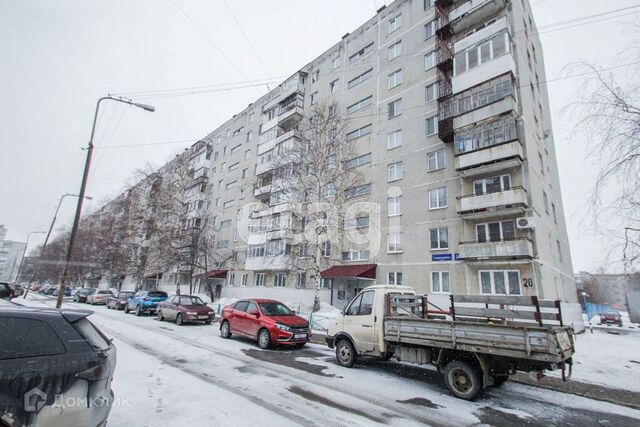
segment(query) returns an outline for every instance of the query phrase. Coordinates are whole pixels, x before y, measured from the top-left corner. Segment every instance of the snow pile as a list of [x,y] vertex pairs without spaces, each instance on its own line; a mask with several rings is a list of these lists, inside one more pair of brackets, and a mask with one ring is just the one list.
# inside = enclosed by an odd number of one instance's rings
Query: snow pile
[[221,297],[223,298],[221,298],[210,303],[207,303],[217,312],[215,313],[220,314],[222,309],[223,308],[234,303],[239,299],[235,298]]
[[297,315],[304,318],[308,321],[312,322],[311,329],[316,332],[325,333],[329,325],[341,314],[341,310],[338,309],[325,302],[320,302],[320,310],[314,313],[312,313],[313,306],[302,303],[298,301],[288,302],[284,305],[286,305],[293,310],[295,310]]

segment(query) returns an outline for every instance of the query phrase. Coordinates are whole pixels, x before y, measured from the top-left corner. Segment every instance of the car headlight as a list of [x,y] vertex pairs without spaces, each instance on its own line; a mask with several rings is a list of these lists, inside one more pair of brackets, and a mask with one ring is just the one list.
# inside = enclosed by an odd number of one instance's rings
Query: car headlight
[[276,323],[276,327],[281,330],[289,332],[291,331],[291,328],[287,326],[282,324]]
[[189,315],[197,315],[197,312],[191,312],[187,311],[186,314]]

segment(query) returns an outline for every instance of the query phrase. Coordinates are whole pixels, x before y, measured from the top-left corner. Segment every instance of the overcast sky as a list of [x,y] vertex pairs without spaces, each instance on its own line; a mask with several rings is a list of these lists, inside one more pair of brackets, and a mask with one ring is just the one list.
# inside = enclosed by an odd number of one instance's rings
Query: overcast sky
[[[24,240],[29,231],[47,229],[60,194],[78,191],[83,160],[96,100],[104,94],[236,83],[289,76],[375,14],[383,0],[226,0],[261,60],[257,59],[222,0],[0,0],[0,222],[9,228],[9,239]],[[147,162],[157,166],[183,148],[202,137],[267,91],[265,85],[247,88],[149,100],[158,110],[153,114],[117,103],[104,104],[97,133],[96,148],[87,194],[93,197],[94,206],[120,191],[128,177]],[[586,150],[579,140],[569,140],[570,123],[560,115],[561,108],[576,99],[581,77],[548,83],[565,210],[568,223],[574,270],[593,270],[605,264],[606,244],[597,240],[581,223],[584,202],[594,182],[594,171],[586,161]],[[584,60],[606,67],[619,65],[615,55],[629,45],[630,34],[623,31],[624,24],[639,19],[627,11],[626,16],[541,34],[548,79],[560,77],[566,64]],[[538,27],[639,4],[637,0],[531,0]],[[60,213],[58,227],[69,226],[75,202],[67,198]],[[629,69],[619,68],[613,71],[623,81]],[[30,247],[42,241],[40,235],[34,235]],[[156,144],[137,147],[120,147],[141,144]]]

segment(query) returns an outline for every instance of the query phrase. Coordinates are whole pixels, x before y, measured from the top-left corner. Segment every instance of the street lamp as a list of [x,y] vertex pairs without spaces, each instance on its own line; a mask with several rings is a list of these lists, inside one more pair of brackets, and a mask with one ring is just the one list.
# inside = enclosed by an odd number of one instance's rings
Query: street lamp
[[68,277],[69,264],[72,254],[73,246],[75,237],[79,224],[83,201],[87,183],[92,155],[94,147],[93,141],[95,133],[99,108],[102,101],[110,100],[127,104],[140,108],[146,111],[155,112],[155,107],[146,104],[136,103],[129,99],[111,96],[109,95],[101,98],[97,101],[90,138],[87,149],[87,154],[76,209],[73,223],[67,248],[59,291],[56,304],[56,308],[60,308],[62,303],[64,292],[65,283]]
[[23,264],[30,237],[33,234],[45,234],[45,232],[43,231],[33,231],[28,233],[21,259],[16,277],[16,283],[19,283],[19,280]]
[[[78,197],[78,195],[74,194],[67,193],[62,195],[59,201],[56,209],[50,226],[38,258],[39,262],[43,256],[55,223],[60,208],[63,201],[65,197]],[[36,267],[34,267],[34,271],[29,282],[26,290],[23,295],[23,299],[26,299],[30,289],[31,283],[37,272]],[[92,197],[88,196],[83,197],[87,200],[92,200]]]

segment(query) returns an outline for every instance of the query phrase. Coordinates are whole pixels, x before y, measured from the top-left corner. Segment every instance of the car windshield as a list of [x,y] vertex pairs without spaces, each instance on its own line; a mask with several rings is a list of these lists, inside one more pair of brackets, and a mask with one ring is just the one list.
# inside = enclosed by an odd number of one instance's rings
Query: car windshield
[[183,305],[205,305],[205,304],[199,297],[193,296],[181,296],[180,299],[180,304]]
[[106,291],[102,290],[104,291],[98,291],[98,294],[111,294],[111,292],[110,291]]
[[148,295],[150,297],[165,297],[168,295],[164,292],[149,292]]
[[134,295],[133,294],[132,292],[120,292],[118,295],[119,297],[124,298]]
[[293,313],[288,307],[281,303],[275,302],[266,302],[264,303],[259,303],[260,308],[264,315],[269,316],[286,316],[293,315]]
[[94,292],[96,290],[92,289],[88,289],[84,288],[85,289],[81,289],[77,292],[80,293],[84,293],[89,294]]

